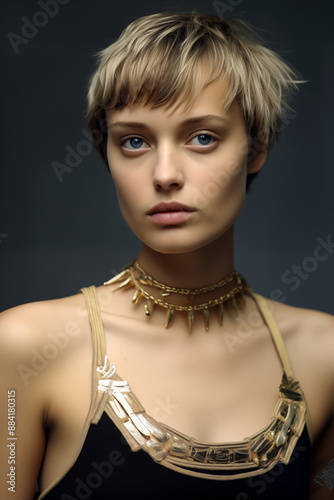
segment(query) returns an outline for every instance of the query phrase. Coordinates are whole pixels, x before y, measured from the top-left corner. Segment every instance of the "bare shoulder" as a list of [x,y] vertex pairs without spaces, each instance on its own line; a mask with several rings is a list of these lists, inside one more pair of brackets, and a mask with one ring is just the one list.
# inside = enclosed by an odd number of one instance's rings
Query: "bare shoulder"
[[87,314],[83,294],[78,294],[71,296],[58,299],[29,303],[15,307],[5,311],[0,314],[0,346],[3,352],[10,351],[13,347],[18,354],[23,353],[30,348],[36,348],[47,340],[51,341],[63,337],[76,337],[87,323]]
[[334,316],[324,312],[296,307],[291,306],[270,300],[267,301],[278,324],[285,341],[289,344],[303,346],[303,352],[311,348],[314,357],[322,356],[324,360],[331,356],[331,365],[334,369],[333,357],[334,351]]

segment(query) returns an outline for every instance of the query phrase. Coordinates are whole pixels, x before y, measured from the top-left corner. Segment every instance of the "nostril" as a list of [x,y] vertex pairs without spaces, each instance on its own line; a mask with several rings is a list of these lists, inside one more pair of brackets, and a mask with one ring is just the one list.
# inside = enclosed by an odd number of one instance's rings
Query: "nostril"
[[156,183],[155,184],[155,189],[159,191],[166,191],[175,189],[179,189],[182,187],[183,183],[174,182],[166,183],[158,182]]

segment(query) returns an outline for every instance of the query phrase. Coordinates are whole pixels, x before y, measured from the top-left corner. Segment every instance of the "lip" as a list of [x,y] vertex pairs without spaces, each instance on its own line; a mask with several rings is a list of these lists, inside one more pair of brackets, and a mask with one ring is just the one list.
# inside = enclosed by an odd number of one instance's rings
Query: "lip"
[[189,220],[192,216],[196,209],[184,204],[174,201],[169,202],[161,202],[154,206],[148,210],[147,215],[156,223],[160,225],[173,225],[180,224]]
[[195,209],[184,204],[174,201],[170,201],[172,202],[161,202],[155,205],[150,209],[148,210],[147,215],[153,215],[157,213],[175,212],[179,211],[186,212],[193,212],[196,210]]

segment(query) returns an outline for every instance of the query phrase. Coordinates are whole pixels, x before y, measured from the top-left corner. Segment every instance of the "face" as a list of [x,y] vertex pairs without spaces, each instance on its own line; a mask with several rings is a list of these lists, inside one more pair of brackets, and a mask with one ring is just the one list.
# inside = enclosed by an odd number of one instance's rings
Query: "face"
[[207,86],[191,108],[186,111],[179,108],[175,111],[138,105],[107,114],[108,128],[108,161],[117,190],[121,210],[129,227],[143,243],[157,252],[166,253],[183,253],[195,250],[223,238],[233,225],[244,203],[247,168],[247,136],[241,109],[236,100],[226,109],[218,104],[224,102],[227,94],[227,86],[220,81]]

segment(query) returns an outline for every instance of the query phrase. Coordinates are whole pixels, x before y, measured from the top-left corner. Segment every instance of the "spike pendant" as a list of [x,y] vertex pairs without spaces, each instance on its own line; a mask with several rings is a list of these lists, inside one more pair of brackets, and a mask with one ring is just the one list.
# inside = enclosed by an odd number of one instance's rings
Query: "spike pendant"
[[[114,284],[118,285],[114,291],[135,288],[132,298],[132,303],[136,305],[145,298],[144,310],[147,317],[150,318],[156,305],[166,309],[166,315],[165,328],[169,328],[175,316],[175,311],[186,313],[189,333],[192,331],[197,311],[203,311],[204,324],[205,330],[208,331],[210,326],[210,312],[214,309],[216,310],[219,324],[223,325],[224,308],[227,304],[233,312],[238,316],[238,310],[246,307],[245,293],[251,294],[250,290],[244,280],[238,272],[234,271],[229,275],[218,283],[198,289],[180,289],[168,286],[155,280],[142,269],[137,261],[109,280],[104,283],[104,285]],[[228,292],[222,295],[220,292],[218,298],[209,300],[203,303],[197,303],[194,298],[224,287],[228,287]],[[185,305],[174,304],[167,301],[173,294],[184,297]],[[153,295],[143,287],[149,288],[158,289],[157,297]]]

